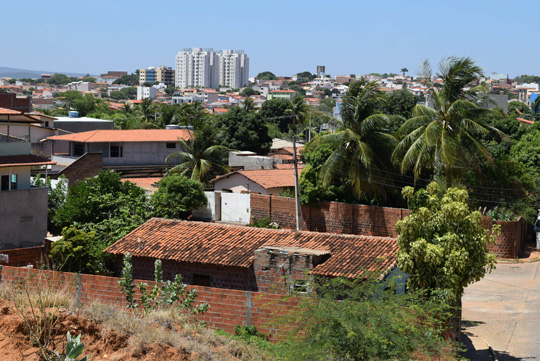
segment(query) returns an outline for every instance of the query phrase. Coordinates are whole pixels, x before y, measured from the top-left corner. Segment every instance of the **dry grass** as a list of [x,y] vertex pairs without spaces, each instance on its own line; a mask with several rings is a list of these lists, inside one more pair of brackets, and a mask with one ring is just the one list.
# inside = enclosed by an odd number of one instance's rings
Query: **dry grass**
[[[69,286],[58,291],[49,283],[26,282],[23,288],[0,282],[0,306],[7,305],[27,324],[35,326],[35,314],[39,315],[48,312],[54,316],[47,330],[35,330],[36,335],[45,332],[50,333],[49,338],[53,338],[52,332],[61,315],[68,314],[82,316],[101,325],[101,336],[106,339],[112,332],[118,334],[128,334],[127,345],[132,355],[143,354],[157,345],[166,345],[175,349],[186,355],[186,359],[197,360],[268,360],[273,359],[262,351],[246,343],[217,335],[213,330],[207,328],[174,309],[151,311],[142,318],[140,313],[126,308],[94,302],[89,303],[80,308],[75,308],[72,290]],[[51,343],[43,344],[42,358],[46,357],[46,349],[50,349]]]
[[107,329],[126,333],[130,335],[128,343],[130,348],[135,354],[144,352],[150,345],[155,344],[167,345],[187,354],[191,354],[195,359],[208,360],[270,360],[271,358],[260,350],[237,340],[232,340],[215,334],[213,330],[206,328],[190,319],[186,316],[172,309],[149,312],[145,317],[141,317],[138,313],[116,306],[93,302],[84,307],[79,311],[84,316],[99,322]]

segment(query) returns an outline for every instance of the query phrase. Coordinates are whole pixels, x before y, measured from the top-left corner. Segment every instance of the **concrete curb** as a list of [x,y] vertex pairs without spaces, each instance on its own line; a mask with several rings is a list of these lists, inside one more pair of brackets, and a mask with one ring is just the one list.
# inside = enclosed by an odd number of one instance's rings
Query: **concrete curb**
[[490,355],[494,361],[498,361],[498,359],[497,355],[492,347],[486,339],[480,336],[475,336],[481,339],[488,347]]

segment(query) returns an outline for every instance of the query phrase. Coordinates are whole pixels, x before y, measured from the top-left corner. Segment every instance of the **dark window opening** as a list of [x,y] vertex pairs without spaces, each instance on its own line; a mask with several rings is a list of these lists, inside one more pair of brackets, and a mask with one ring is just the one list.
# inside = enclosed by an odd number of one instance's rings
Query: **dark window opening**
[[211,278],[209,275],[193,274],[193,285],[205,286],[210,287],[211,282]]
[[74,143],[73,146],[73,156],[80,156],[84,155],[85,151],[85,144],[83,143]]
[[122,146],[112,146],[111,144],[110,149],[110,157],[123,157],[123,151]]
[[166,148],[171,149],[175,149],[176,147],[176,143],[166,143]]
[[293,284],[293,290],[294,292],[303,293],[307,293],[308,291],[308,282],[305,280],[295,280]]
[[3,191],[9,190],[9,175],[2,175],[1,178],[1,186],[0,190]]

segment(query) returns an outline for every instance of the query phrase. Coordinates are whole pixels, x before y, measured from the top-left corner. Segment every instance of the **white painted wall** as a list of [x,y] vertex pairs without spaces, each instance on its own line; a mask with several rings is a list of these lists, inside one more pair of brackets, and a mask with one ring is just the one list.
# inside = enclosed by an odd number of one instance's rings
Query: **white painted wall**
[[258,184],[253,182],[244,176],[240,174],[233,174],[233,175],[226,177],[215,182],[215,191],[232,191],[233,193],[252,192],[259,193],[264,195],[268,194],[266,190]]
[[250,202],[250,194],[228,193],[221,193],[221,220],[225,222],[232,222],[244,224],[249,224],[250,220],[251,211]]
[[193,218],[197,220],[212,221],[216,221],[220,220],[221,216],[221,192],[212,192],[206,191],[205,194],[207,198],[208,202],[206,206],[197,209],[192,212]]

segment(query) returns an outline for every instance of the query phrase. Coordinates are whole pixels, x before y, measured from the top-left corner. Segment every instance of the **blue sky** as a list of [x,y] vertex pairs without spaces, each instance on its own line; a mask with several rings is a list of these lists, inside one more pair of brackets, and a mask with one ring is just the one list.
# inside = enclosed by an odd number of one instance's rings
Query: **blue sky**
[[79,72],[97,74],[112,70],[133,71],[138,68],[161,65],[173,66],[176,53],[183,48],[206,47],[217,49],[243,49],[250,58],[250,76],[269,69],[278,75],[290,75],[306,70],[315,72],[316,65],[325,65],[328,74],[364,74],[372,72],[397,72],[405,66],[415,75],[422,60],[428,58],[436,64],[445,56],[471,56],[488,73],[501,72],[514,76],[522,74],[540,74],[539,63],[540,48],[537,41],[540,31],[536,17],[540,9],[540,0],[374,0],[370,1],[356,0],[299,0],[247,1],[117,0],[65,1],[20,0],[1,2],[3,35],[0,50],[0,66],[49,71]]

